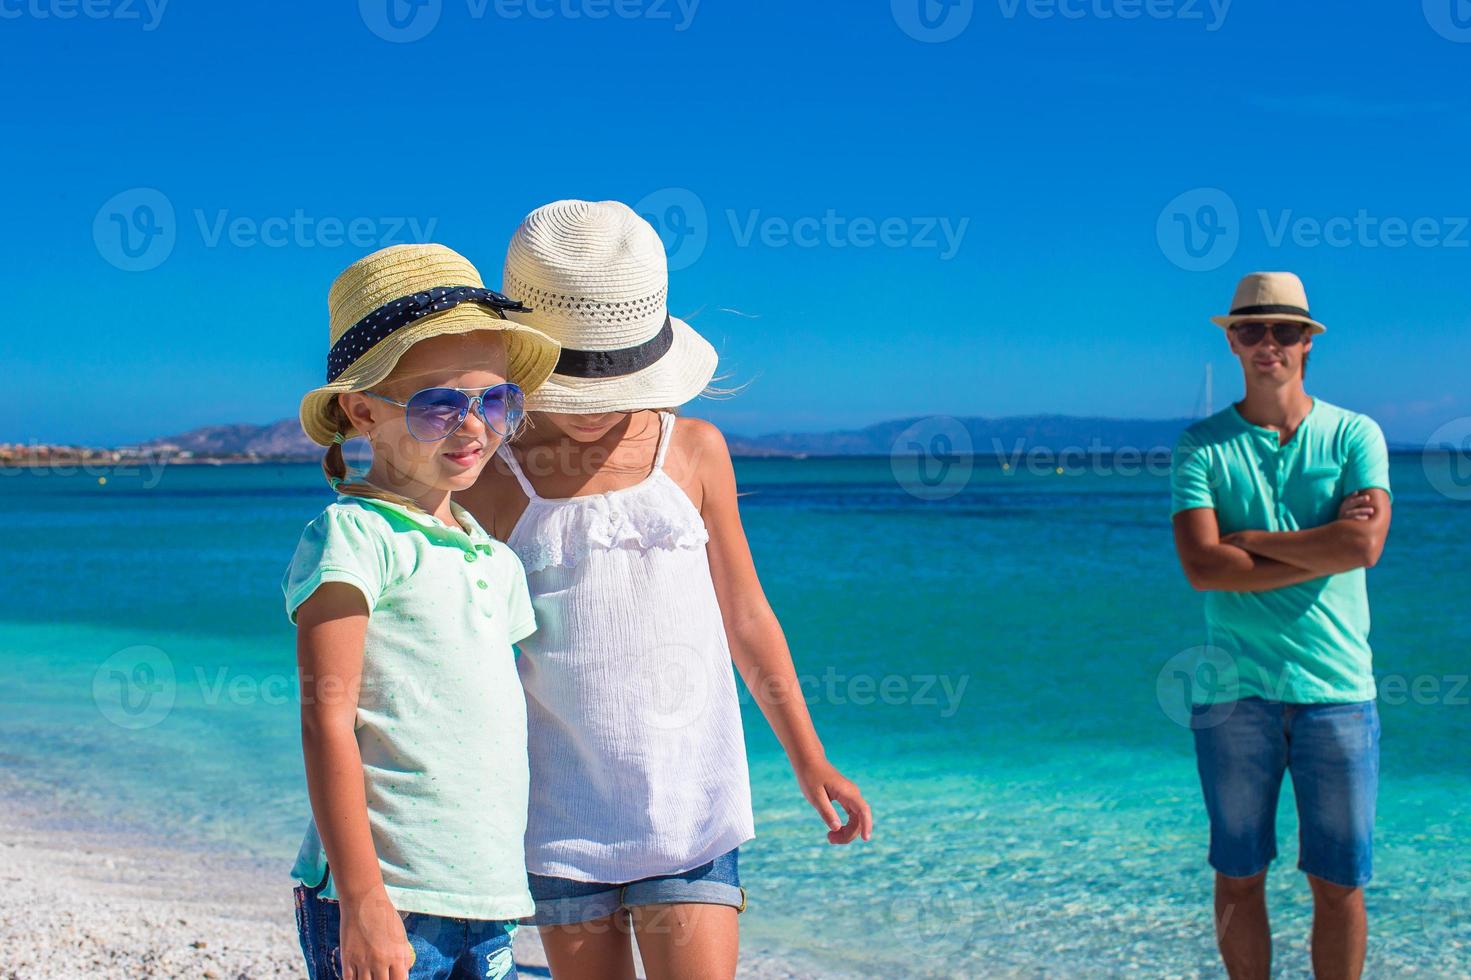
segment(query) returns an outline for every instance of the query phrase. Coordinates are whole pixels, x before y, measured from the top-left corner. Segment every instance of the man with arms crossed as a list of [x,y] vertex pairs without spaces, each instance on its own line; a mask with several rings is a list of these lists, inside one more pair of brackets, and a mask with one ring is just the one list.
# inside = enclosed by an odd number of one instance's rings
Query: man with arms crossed
[[1388,457],[1382,433],[1373,420],[1308,396],[1303,377],[1314,337],[1326,329],[1311,317],[1301,281],[1289,273],[1257,273],[1242,279],[1229,316],[1216,317],[1244,371],[1245,399],[1187,429],[1176,448],[1172,478],[1173,528],[1179,559],[1192,586],[1206,593],[1207,648],[1193,676],[1192,719],[1200,778],[1210,821],[1209,861],[1215,872],[1215,913],[1219,949],[1232,980],[1270,977],[1271,939],[1265,896],[1266,871],[1276,854],[1275,816],[1283,775],[1290,770],[1300,823],[1299,869],[1307,873],[1314,899],[1312,962],[1318,980],[1360,977],[1368,938],[1362,886],[1371,878],[1379,732],[1371,659],[1365,570],[1378,562],[1390,524]]

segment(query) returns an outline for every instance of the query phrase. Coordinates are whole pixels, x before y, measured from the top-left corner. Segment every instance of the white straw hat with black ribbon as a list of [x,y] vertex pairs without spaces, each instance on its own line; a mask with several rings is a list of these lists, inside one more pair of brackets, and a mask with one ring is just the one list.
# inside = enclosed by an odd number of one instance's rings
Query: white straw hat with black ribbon
[[687,323],[669,314],[667,260],[662,242],[652,226],[623,203],[566,200],[533,210],[515,232],[507,252],[502,289],[531,308],[531,312],[507,311],[508,318],[546,334],[563,346],[552,376],[526,400],[529,410],[582,414],[676,407],[702,393],[716,372],[716,350]]
[[1324,333],[1327,328],[1311,316],[1304,284],[1298,276],[1289,272],[1257,272],[1245,276],[1238,284],[1229,315],[1211,317],[1213,323],[1225,329],[1242,322],[1296,322],[1306,324],[1313,334]]

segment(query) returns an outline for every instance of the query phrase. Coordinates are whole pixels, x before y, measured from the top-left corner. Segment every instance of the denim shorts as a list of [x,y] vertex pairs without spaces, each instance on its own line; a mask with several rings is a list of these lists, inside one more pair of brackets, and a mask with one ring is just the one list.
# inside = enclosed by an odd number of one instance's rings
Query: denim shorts
[[1249,698],[1213,705],[1197,705],[1191,710],[1198,769],[1210,822],[1209,864],[1228,877],[1251,877],[1265,870],[1277,854],[1275,820],[1283,774],[1290,771],[1299,818],[1299,870],[1330,883],[1352,888],[1365,884],[1372,878],[1372,839],[1378,779],[1380,723],[1375,703],[1292,704]]
[[542,926],[568,925],[604,918],[620,910],[640,906],[683,903],[728,905],[743,913],[746,906],[745,890],[739,884],[738,847],[690,871],[619,884],[574,881],[569,879],[529,874],[529,888],[537,906],[531,924]]
[[[408,975],[409,980],[514,980],[517,976],[511,945],[516,922],[462,919],[415,913],[401,914],[408,939],[413,948],[415,958]],[[324,885],[309,887],[302,885],[295,889],[296,917],[300,941],[310,980],[341,980],[343,973],[340,949],[340,903],[319,897]]]

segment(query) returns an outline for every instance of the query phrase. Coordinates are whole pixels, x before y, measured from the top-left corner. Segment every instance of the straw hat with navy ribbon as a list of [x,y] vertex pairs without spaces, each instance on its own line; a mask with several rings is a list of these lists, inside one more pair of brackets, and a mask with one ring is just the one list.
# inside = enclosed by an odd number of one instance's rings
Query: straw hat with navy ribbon
[[1314,335],[1325,332],[1327,327],[1311,317],[1304,285],[1297,275],[1287,272],[1260,272],[1247,275],[1239,282],[1229,315],[1212,317],[1212,322],[1225,329],[1242,322],[1296,322],[1306,324]]
[[353,263],[335,280],[329,295],[331,349],[328,356],[326,384],[305,395],[300,408],[301,427],[319,445],[331,445],[335,436],[352,437],[353,431],[341,432],[330,409],[340,393],[368,390],[388,376],[402,355],[417,342],[436,336],[494,329],[507,335],[508,379],[529,395],[545,382],[557,362],[560,345],[537,329],[505,318],[508,312],[531,313],[522,303],[485,288],[477,270],[468,260],[441,244],[416,244],[387,247]]
[[503,289],[532,307],[530,313],[511,309],[507,315],[518,323],[538,329],[563,344],[555,371],[543,387],[527,397],[527,409],[572,414],[590,414],[679,406],[703,392],[713,376],[718,358],[715,349],[686,323],[669,314],[667,260],[663,245],[652,226],[623,203],[567,200],[549,204],[532,212],[515,232],[506,257]]

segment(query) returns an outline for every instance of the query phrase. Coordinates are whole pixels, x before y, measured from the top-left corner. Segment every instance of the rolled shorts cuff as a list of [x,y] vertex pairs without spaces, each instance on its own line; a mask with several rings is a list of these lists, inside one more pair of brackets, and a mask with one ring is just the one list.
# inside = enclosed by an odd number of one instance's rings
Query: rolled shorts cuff
[[735,908],[738,913],[745,912],[747,900],[744,888],[736,885],[706,881],[657,880],[638,882],[589,895],[537,900],[534,916],[524,921],[535,926],[554,926],[571,925],[608,917],[621,909],[662,904],[702,904],[723,905]]
[[613,915],[621,906],[621,889],[615,888],[589,895],[537,900],[533,916],[524,921],[535,926],[560,926],[592,921]]
[[622,906],[630,907],[664,904],[706,904],[731,906],[741,913],[746,909],[746,896],[744,887],[717,881],[687,881],[676,879],[667,879],[635,882],[622,888]]
[[1354,874],[1343,874],[1341,865],[1337,868],[1319,868],[1303,861],[1299,861],[1298,870],[1306,874],[1337,886],[1353,889],[1362,887],[1370,883],[1373,876],[1371,871],[1359,871]]
[[1230,878],[1245,879],[1254,877],[1266,871],[1275,860],[1277,856],[1275,851],[1270,855],[1260,862],[1249,862],[1250,866],[1243,864],[1230,864],[1217,858],[1213,855],[1208,858],[1208,862],[1211,868],[1220,875]]

